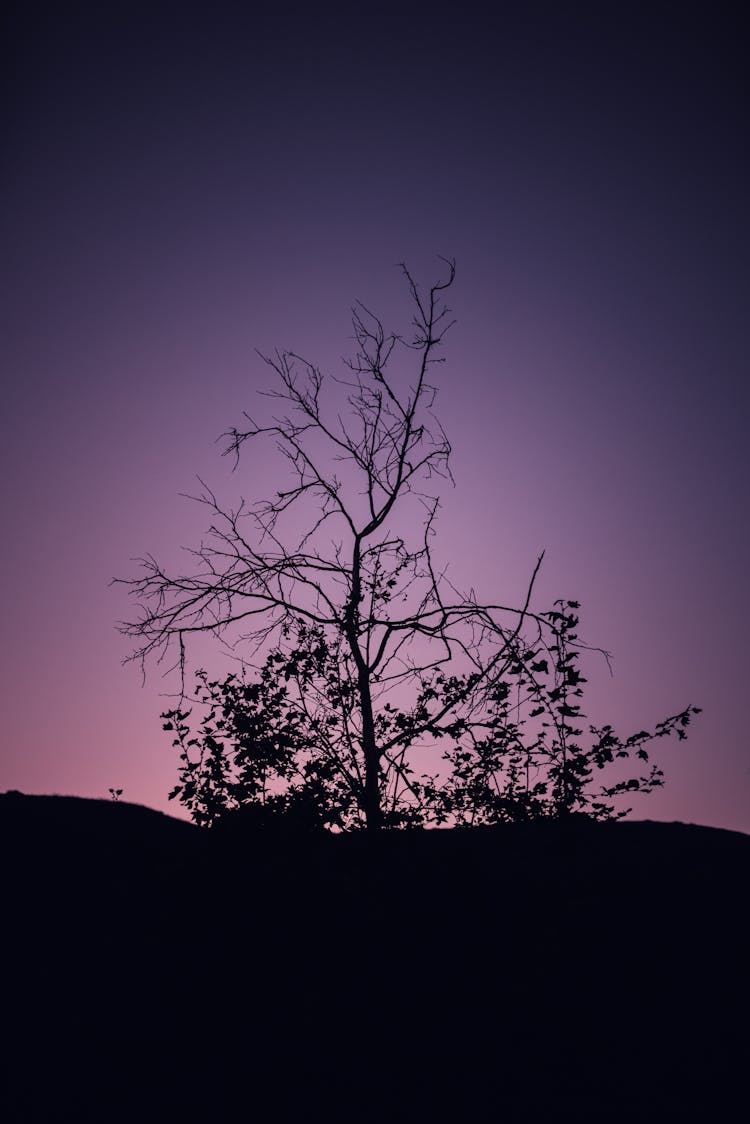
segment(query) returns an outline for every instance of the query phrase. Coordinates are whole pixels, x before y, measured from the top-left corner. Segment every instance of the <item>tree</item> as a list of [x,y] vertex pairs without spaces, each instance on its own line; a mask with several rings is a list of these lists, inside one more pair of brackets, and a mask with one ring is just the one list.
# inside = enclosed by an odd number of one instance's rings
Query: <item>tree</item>
[[[209,707],[200,737],[189,737],[188,712],[179,706],[163,715],[181,751],[181,783],[174,791],[200,822],[211,823],[223,810],[249,802],[284,808],[314,803],[327,824],[349,828],[363,819],[370,830],[413,823],[520,818],[552,809],[557,815],[586,805],[602,815],[586,794],[591,765],[643,749],[643,741],[621,742],[607,727],[586,752],[576,745],[581,676],[574,667],[578,652],[573,601],[544,614],[530,610],[539,557],[519,607],[479,603],[474,593],[460,593],[436,565],[432,547],[440,499],[434,487],[450,479],[450,443],[433,411],[437,391],[431,375],[452,322],[443,296],[456,277],[454,262],[443,259],[447,274],[423,292],[402,264],[413,313],[411,338],[386,332],[381,321],[360,302],[351,310],[356,350],[342,377],[329,375],[291,351],[263,357],[277,379],[268,395],[278,408],[273,418],[262,424],[246,413],[244,424],[223,435],[236,471],[247,443],[270,439],[286,466],[286,480],[272,499],[226,507],[202,480],[195,501],[207,507],[211,522],[204,542],[190,553],[195,565],[188,574],[170,574],[150,555],[140,560],[141,575],[125,581],[142,610],[121,629],[138,643],[131,659],[161,661],[173,650],[185,694],[186,644],[195,633],[210,633],[241,655],[242,671],[219,681],[199,673],[196,701]],[[414,752],[447,741],[452,745],[442,756],[450,777],[415,773]],[[541,726],[531,745],[521,739],[521,706],[531,704]],[[683,733],[692,712],[689,707],[664,726]],[[658,772],[632,783],[642,789],[659,783]],[[265,651],[265,661],[253,679],[252,658]],[[532,781],[533,770],[543,767],[546,777]]]

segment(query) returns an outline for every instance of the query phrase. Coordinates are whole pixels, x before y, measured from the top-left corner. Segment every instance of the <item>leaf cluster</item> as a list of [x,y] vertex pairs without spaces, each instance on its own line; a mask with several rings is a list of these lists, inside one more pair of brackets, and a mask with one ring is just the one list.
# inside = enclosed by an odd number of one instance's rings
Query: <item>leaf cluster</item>
[[[557,601],[552,609],[535,617],[541,624],[530,641],[518,635],[498,674],[488,678],[474,669],[450,675],[441,667],[424,670],[411,707],[383,693],[375,714],[375,734],[381,750],[379,780],[384,827],[397,827],[516,822],[581,813],[599,821],[627,815],[622,799],[636,793],[647,794],[663,784],[663,771],[650,760],[651,744],[674,733],[681,740],[698,709],[690,706],[647,729],[622,737],[609,724],[599,727],[586,721],[582,704],[586,684],[580,661],[586,649],[578,637],[578,601]],[[364,765],[355,668],[341,637],[301,619],[289,624],[259,670],[211,680],[205,671],[198,672],[194,701],[201,711],[197,733],[191,734],[192,709],[172,709],[161,716],[180,753],[180,782],[172,792],[200,825],[211,825],[231,810],[251,805],[271,816],[299,816],[303,810],[322,827],[347,831],[364,825]],[[431,772],[418,773],[415,764],[420,749],[434,765]],[[623,767],[631,758],[635,772]]]

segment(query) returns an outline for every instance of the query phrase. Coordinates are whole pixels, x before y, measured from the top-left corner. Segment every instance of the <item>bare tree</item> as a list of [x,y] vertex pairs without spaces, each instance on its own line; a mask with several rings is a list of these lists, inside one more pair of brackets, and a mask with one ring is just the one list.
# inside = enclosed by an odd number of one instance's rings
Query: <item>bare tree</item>
[[[454,262],[443,259],[447,273],[424,293],[402,265],[413,312],[410,338],[386,332],[381,321],[359,302],[352,311],[356,353],[341,376],[325,375],[315,365],[288,351],[262,357],[275,374],[274,415],[266,424],[250,418],[224,435],[236,471],[248,442],[272,441],[280,457],[285,485],[270,499],[226,507],[203,481],[195,500],[209,510],[210,524],[188,573],[170,574],[151,555],[140,560],[141,575],[124,581],[142,611],[121,629],[138,643],[130,659],[163,661],[173,651],[185,698],[186,645],[195,634],[213,634],[247,666],[262,651],[266,658],[255,683],[230,675],[222,684],[199,671],[196,699],[209,707],[201,739],[189,737],[188,712],[178,708],[163,715],[181,753],[183,784],[174,790],[200,822],[212,823],[217,810],[266,801],[274,783],[328,808],[328,822],[347,826],[364,819],[368,829],[410,822],[490,822],[582,811],[601,819],[616,812],[611,800],[626,793],[651,791],[662,783],[659,768],[591,792],[594,772],[631,755],[648,762],[647,742],[675,733],[682,739],[695,707],[621,740],[610,727],[583,726],[577,601],[558,602],[546,613],[531,612],[531,595],[542,558],[538,558],[519,607],[480,603],[473,593],[461,594],[436,563],[433,548],[441,485],[450,480],[450,443],[433,410],[437,391],[432,374],[452,321],[443,296],[456,277]],[[415,775],[414,750],[448,744],[438,761],[449,776]]]
[[[262,357],[276,374],[277,387],[268,393],[278,412],[264,425],[245,414],[244,426],[228,430],[226,450],[238,466],[246,442],[269,438],[286,464],[288,482],[272,499],[226,508],[204,482],[194,499],[209,509],[211,521],[205,540],[191,553],[196,566],[187,574],[170,574],[151,556],[140,559],[141,575],[124,581],[141,606],[140,616],[120,626],[138,644],[130,659],[161,661],[172,650],[184,679],[187,641],[195,633],[213,633],[237,651],[240,640],[257,649],[301,622],[324,631],[334,645],[354,700],[338,751],[369,828],[379,828],[389,784],[416,794],[406,760],[408,749],[424,735],[435,738],[450,730],[457,710],[482,694],[515,657],[540,559],[520,608],[479,604],[472,594],[462,596],[435,566],[432,545],[440,498],[429,487],[450,479],[450,443],[433,410],[437,391],[431,375],[451,321],[443,296],[455,278],[455,263],[442,258],[448,273],[423,293],[404,264],[401,268],[412,300],[412,333],[409,339],[385,330],[381,320],[360,303],[354,305],[352,321],[357,350],[341,377],[323,375],[319,368],[289,350]],[[426,674],[449,663],[465,671],[458,690],[421,701],[398,730],[387,721],[391,698],[404,699],[404,687],[424,686]],[[394,369],[406,359],[409,371]]]

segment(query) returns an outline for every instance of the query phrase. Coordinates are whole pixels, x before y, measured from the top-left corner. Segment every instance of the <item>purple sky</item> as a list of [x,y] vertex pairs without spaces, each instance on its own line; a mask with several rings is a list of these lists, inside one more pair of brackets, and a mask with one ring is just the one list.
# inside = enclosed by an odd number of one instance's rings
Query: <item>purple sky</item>
[[459,5],[421,20],[378,5],[366,26],[362,9],[258,17],[254,5],[206,5],[203,17],[173,6],[59,5],[54,15],[21,3],[10,21],[2,182],[3,337],[4,341],[2,748],[0,789],[106,796],[108,787],[123,787],[125,799],[165,809],[178,764],[157,718],[175,684],[120,665],[129,648],[114,626],[129,608],[110,578],[135,572],[129,558],[149,550],[167,559],[195,541],[203,521],[180,496],[199,473],[223,495],[263,498],[275,477],[231,476],[214,439],[250,408],[270,374],[253,350],[288,346],[335,372],[350,349],[349,306],[359,297],[396,327],[405,326],[407,296],[394,264],[403,259],[425,283],[437,276],[437,253],[456,257],[459,275],[449,301],[459,321],[447,339],[439,412],[454,446],[455,491],[445,493],[439,543],[455,578],[489,600],[519,600],[538,552],[547,550],[536,606],[562,595],[582,600],[584,637],[613,651],[615,676],[592,664],[589,715],[630,733],[692,703],[705,709],[687,743],[663,746],[666,789],[635,806],[637,816],[750,830],[750,763],[746,734],[748,525],[746,144],[739,28],[716,6],[708,23],[683,11],[672,20],[629,10],[620,22],[536,6],[497,22]]

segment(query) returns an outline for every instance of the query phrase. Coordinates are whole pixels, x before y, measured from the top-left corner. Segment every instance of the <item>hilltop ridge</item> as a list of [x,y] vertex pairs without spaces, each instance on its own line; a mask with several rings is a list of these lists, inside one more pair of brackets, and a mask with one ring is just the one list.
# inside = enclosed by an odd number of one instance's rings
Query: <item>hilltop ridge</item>
[[6,861],[4,896],[11,939],[10,1022],[15,1028],[7,1120],[346,1120],[660,1121],[708,1118],[737,1091],[747,1047],[739,1021],[750,997],[746,944],[750,835],[691,825],[643,821],[600,824],[579,820],[486,828],[347,835],[204,830],[137,805],[63,797],[25,797],[0,795],[0,830]]

